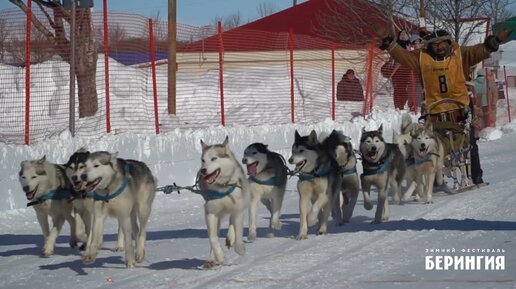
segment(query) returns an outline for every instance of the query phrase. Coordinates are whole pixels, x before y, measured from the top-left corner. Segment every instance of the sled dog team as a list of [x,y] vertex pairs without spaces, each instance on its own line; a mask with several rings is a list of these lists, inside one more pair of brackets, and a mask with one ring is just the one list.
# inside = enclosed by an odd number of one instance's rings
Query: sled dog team
[[[363,170],[359,180],[356,156],[349,138],[339,131],[333,131],[328,135],[317,136],[316,131],[302,137],[296,130],[291,155],[287,162],[296,167],[290,171],[283,156],[268,149],[267,144],[253,143],[245,149],[241,163],[245,165],[246,173],[229,147],[228,137],[220,144],[206,144],[201,140],[202,151],[201,166],[197,175],[200,192],[205,201],[204,210],[210,246],[210,255],[203,267],[210,268],[224,263],[226,259],[218,235],[222,218],[229,214],[229,224],[225,245],[241,256],[246,252],[243,237],[245,208],[249,210],[249,233],[247,238],[251,241],[256,239],[256,214],[259,201],[270,211],[270,220],[267,232],[268,237],[274,236],[274,232],[281,229],[280,216],[288,175],[298,176],[299,207],[300,219],[297,240],[307,239],[308,227],[318,224],[317,235],[327,234],[330,214],[338,226],[350,221],[362,185],[364,206],[368,210],[372,209],[370,194],[371,187],[375,186],[379,194],[373,223],[381,223],[389,218],[387,195],[390,187],[393,193],[392,200],[397,205],[403,200],[424,199],[426,203],[431,203],[434,180],[445,192],[449,192],[442,178],[443,148],[438,138],[433,135],[431,126],[425,126],[411,122],[409,115],[403,115],[400,134],[394,134],[394,145],[384,141],[382,126],[372,131],[362,130],[359,149]],[[76,247],[80,241],[84,250],[82,257],[84,264],[93,264],[103,241],[103,223],[108,215],[117,219],[119,227],[117,244],[114,251],[125,251],[125,264],[128,269],[145,259],[146,228],[156,190],[156,179],[146,164],[138,161],[118,158],[117,154],[101,151],[91,153],[82,148],[72,155],[67,163],[63,165],[50,163],[45,159],[21,161],[19,180],[28,201],[27,206],[33,206],[44,237],[43,256],[52,256],[56,239],[65,221],[69,222],[71,229],[70,247]],[[401,182],[406,179],[407,191],[401,196]],[[52,227],[49,226],[48,217],[52,218]]]

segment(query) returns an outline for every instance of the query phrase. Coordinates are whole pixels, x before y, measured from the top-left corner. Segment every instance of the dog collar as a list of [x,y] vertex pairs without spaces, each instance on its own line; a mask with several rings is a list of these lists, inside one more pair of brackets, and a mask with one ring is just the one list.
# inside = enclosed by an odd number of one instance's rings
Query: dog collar
[[[127,177],[124,176],[122,184],[116,191],[112,193],[108,193],[107,195],[100,195],[95,192],[93,192],[93,197],[95,201],[100,200],[106,202],[116,197],[122,193],[128,185],[128,181]],[[125,173],[129,173],[129,164],[125,163],[124,167],[124,171]]]
[[202,194],[204,195],[207,201],[219,199],[227,196],[233,192],[237,186],[236,184],[231,184],[233,185],[227,185],[228,189],[226,191],[222,192],[221,192],[214,190],[208,190],[207,189],[206,194]]
[[365,166],[368,164],[372,164],[363,159],[363,175],[367,176],[372,175],[380,174],[386,172],[389,167],[390,163],[392,160],[392,155],[389,155],[382,164],[382,162],[379,162],[377,166]]
[[122,183],[122,184],[116,191],[112,193],[108,193],[107,195],[100,195],[96,193],[98,192],[93,192],[93,197],[95,201],[99,201],[98,200],[102,201],[107,202],[112,199],[116,197],[122,193],[124,191],[128,184],[128,180],[125,176]]
[[355,165],[354,167],[342,170],[341,173],[343,176],[346,175],[350,175],[358,172],[357,171],[356,166]]
[[260,180],[255,177],[256,176],[251,175],[248,179],[250,181],[261,185],[276,186],[278,185],[278,181],[276,176],[274,176],[266,180]]
[[438,157],[439,157],[439,154],[433,153],[428,153],[425,157],[425,158],[417,160],[414,160],[415,164],[417,164],[418,165],[432,160],[432,156],[434,155]]
[[72,196],[72,191],[68,189],[54,189],[56,190],[51,190],[46,194],[40,197],[39,197],[34,201],[27,203],[27,207],[43,203],[44,201],[51,200],[61,200],[70,199]]
[[415,164],[415,158],[413,157],[409,157],[411,158],[407,158],[405,161],[406,166],[411,166]]
[[298,176],[301,181],[305,181],[314,179],[315,178],[328,176],[331,171],[331,162],[329,161],[323,165],[318,168],[314,173],[300,173]]

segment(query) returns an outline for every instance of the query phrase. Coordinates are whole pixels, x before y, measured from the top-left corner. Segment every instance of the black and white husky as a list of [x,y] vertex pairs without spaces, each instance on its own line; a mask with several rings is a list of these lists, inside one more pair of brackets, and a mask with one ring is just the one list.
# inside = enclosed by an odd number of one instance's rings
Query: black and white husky
[[318,235],[326,234],[328,229],[328,219],[331,211],[333,198],[340,193],[341,179],[338,169],[338,165],[328,151],[325,151],[318,140],[316,132],[312,130],[308,136],[301,136],[296,129],[294,143],[292,147],[292,155],[288,161],[291,164],[295,164],[295,171],[298,175],[299,179],[297,186],[300,198],[299,202],[300,214],[300,224],[299,233],[297,237],[298,240],[307,239],[308,227],[314,225],[319,221]]
[[378,190],[378,201],[375,216],[373,223],[379,223],[389,219],[389,211],[387,198],[389,184],[392,189],[394,194],[400,196],[400,189],[402,180],[405,173],[405,160],[400,150],[396,144],[390,144],[385,142],[383,136],[383,124],[378,129],[373,131],[367,131],[363,127],[360,143],[360,152],[362,159],[363,172],[360,177],[364,198],[364,208],[370,211],[373,207],[370,201],[370,191],[373,184]]
[[229,215],[229,223],[228,234],[226,238],[226,245],[229,247],[234,247],[236,254],[245,255],[245,248],[243,240],[243,214],[249,203],[249,187],[247,178],[242,168],[234,156],[228,145],[228,138],[227,136],[222,144],[208,145],[201,140],[202,150],[202,154],[201,159],[202,165],[198,175],[201,194],[205,200],[205,217],[211,249],[208,261],[204,264],[204,268],[209,268],[225,263],[225,256],[220,244],[218,234],[221,220],[225,215]]
[[333,130],[327,138],[323,139],[322,146],[325,151],[328,151],[338,164],[340,173],[342,180],[341,189],[342,195],[336,194],[334,199],[332,202],[334,207],[333,210],[337,225],[342,225],[349,222],[353,214],[359,193],[360,185],[356,167],[357,161],[350,138],[346,136],[340,131]]
[[268,149],[267,145],[260,143],[253,143],[246,148],[243,156],[242,163],[247,166],[247,171],[251,196],[251,200],[249,208],[249,231],[248,240],[256,240],[256,215],[258,202],[261,201],[267,208],[271,215],[267,235],[269,238],[274,236],[274,230],[281,230],[280,214],[287,181],[287,167],[283,156]]
[[[73,206],[70,201],[72,197],[71,186],[66,177],[63,168],[59,165],[47,162],[45,156],[38,160],[29,160],[21,162],[21,169],[19,173],[19,181],[28,201],[27,206],[33,206],[44,237],[43,256],[49,256],[53,254],[56,240],[65,221],[70,224],[71,231],[70,246],[74,248],[77,244],[75,221],[72,215]],[[52,221],[52,227],[49,227],[49,216]]]
[[[127,268],[134,267],[136,262],[142,262],[145,257],[146,228],[155,195],[156,181],[151,171],[146,164],[138,161],[118,158],[116,153],[110,153],[103,150],[89,154],[85,163],[86,167],[81,175],[82,181],[86,182],[84,188],[87,193],[94,192],[94,213],[92,231],[88,238],[87,246],[83,256],[83,262],[89,264],[95,262],[101,240],[105,218],[109,215],[117,218],[124,237],[125,263]],[[136,249],[134,249],[132,241],[133,232],[136,240]]]

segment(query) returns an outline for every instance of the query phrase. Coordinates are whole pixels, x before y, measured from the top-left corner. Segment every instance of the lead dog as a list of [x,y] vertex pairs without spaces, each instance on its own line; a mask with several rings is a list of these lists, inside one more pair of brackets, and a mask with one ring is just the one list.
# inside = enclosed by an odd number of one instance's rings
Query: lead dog
[[[73,249],[77,244],[75,221],[72,212],[72,205],[69,201],[71,198],[71,186],[66,177],[62,168],[58,165],[47,162],[45,156],[38,160],[30,160],[21,162],[21,169],[19,173],[19,181],[28,201],[27,206],[33,206],[44,237],[43,256],[49,256],[53,254],[56,240],[63,225],[66,220],[70,225],[71,230],[70,245]],[[52,228],[49,227],[48,217],[52,218]]]
[[307,239],[308,226],[312,226],[319,222],[319,226],[316,235],[327,234],[328,220],[332,206],[331,203],[335,195],[340,194],[341,179],[338,170],[338,165],[328,152],[323,149],[317,138],[316,132],[312,130],[308,136],[300,136],[296,129],[294,143],[292,147],[292,155],[288,161],[291,164],[295,164],[295,173],[299,175],[299,180],[297,184],[300,200],[299,199],[300,217],[300,226],[297,238],[299,240]]
[[[85,192],[94,192],[94,214],[92,232],[89,237],[86,250],[83,255],[83,262],[87,264],[93,263],[96,257],[103,232],[104,221],[107,215],[117,218],[124,236],[125,264],[127,268],[134,267],[135,262],[142,262],[145,257],[144,249],[146,237],[146,228],[155,195],[156,181],[149,168],[142,162],[118,158],[116,153],[102,151],[90,153],[86,161],[86,167],[80,178],[86,183]],[[132,240],[132,232],[136,239],[136,250],[134,251]],[[136,217],[139,223],[139,230]]]
[[[341,187],[340,188],[341,194],[336,194],[333,202],[332,200],[334,216],[338,225],[342,225],[349,222],[352,216],[358,198],[360,186],[356,166],[357,160],[349,137],[346,136],[340,131],[333,130],[328,137],[323,140],[322,145],[323,149],[329,152],[331,156],[335,159],[339,167],[339,172],[342,179]],[[340,197],[342,196],[342,203]]]
[[235,252],[240,255],[245,255],[245,248],[243,240],[243,214],[248,205],[250,196],[248,181],[242,168],[237,161],[228,146],[228,138],[227,136],[222,144],[208,145],[201,140],[202,152],[201,160],[202,165],[198,175],[201,193],[205,201],[205,217],[211,249],[208,261],[204,264],[203,268],[211,268],[217,265],[223,264],[225,260],[225,256],[218,239],[218,233],[220,226],[220,221],[224,215],[229,215],[229,223],[228,234],[226,240],[226,245],[230,247],[234,246]]
[[372,185],[376,186],[378,190],[378,201],[375,216],[373,223],[379,223],[389,219],[389,211],[387,197],[389,184],[393,190],[395,195],[400,195],[400,190],[401,182],[405,173],[405,164],[403,156],[397,145],[386,143],[383,137],[383,124],[378,129],[373,131],[367,131],[363,127],[360,143],[360,151],[362,158],[363,173],[361,175],[361,182],[364,198],[364,208],[370,211],[374,206],[370,203],[370,190]]
[[267,208],[271,215],[267,235],[269,238],[274,236],[274,230],[281,230],[280,214],[287,181],[287,168],[284,158],[280,154],[270,151],[266,145],[261,143],[255,143],[250,145],[245,149],[242,161],[247,167],[249,186],[251,193],[251,202],[249,208],[249,231],[248,240],[256,240],[256,214],[258,201],[261,201]]

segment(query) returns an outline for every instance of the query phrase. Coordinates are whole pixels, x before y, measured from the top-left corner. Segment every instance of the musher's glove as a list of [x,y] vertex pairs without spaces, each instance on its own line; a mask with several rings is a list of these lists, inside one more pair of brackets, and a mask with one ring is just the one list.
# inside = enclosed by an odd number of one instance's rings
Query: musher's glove
[[504,43],[508,40],[510,35],[511,35],[512,31],[505,28],[498,32],[497,36],[492,35],[488,36],[485,40],[484,42],[484,46],[489,50],[487,51],[493,52],[497,51],[499,49],[499,45]]
[[381,42],[379,47],[382,51],[383,50],[387,49],[392,42],[393,41],[393,37],[391,36],[389,31],[386,27],[382,26],[375,26],[374,29],[375,34],[381,39]]

